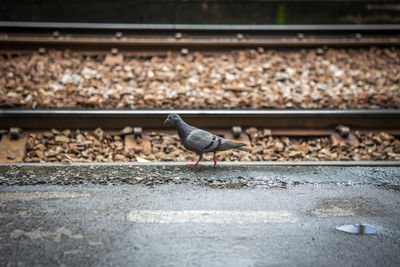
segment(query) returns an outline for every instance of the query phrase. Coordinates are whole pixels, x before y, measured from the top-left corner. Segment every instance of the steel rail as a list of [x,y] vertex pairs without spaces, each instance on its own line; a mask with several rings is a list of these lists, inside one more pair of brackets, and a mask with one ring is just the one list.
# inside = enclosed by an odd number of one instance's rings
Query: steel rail
[[106,129],[120,129],[128,125],[149,128],[171,127],[162,124],[169,113],[178,113],[188,122],[199,127],[216,128],[223,128],[235,126],[250,127],[261,127],[274,129],[334,129],[339,123],[358,129],[385,129],[400,130],[400,110],[393,109],[389,110],[305,110],[95,110],[73,109],[29,110],[7,109],[0,109],[0,128],[20,127],[26,129],[71,128],[93,129],[99,127]]
[[346,24],[336,25],[332,24],[318,25],[254,25],[232,24],[228,25],[224,24],[144,24],[131,24],[109,23],[68,23],[46,22],[32,22],[10,21],[0,21],[0,28],[28,29],[64,29],[93,30],[97,29],[102,30],[169,30],[200,31],[400,31],[400,24],[376,24],[360,25]]
[[124,24],[78,23],[11,22],[0,22],[0,48],[7,49],[23,49],[30,46],[37,47],[56,47],[96,49],[103,49],[115,48],[156,50],[165,49],[194,48],[215,49],[249,47],[267,47],[288,46],[292,47],[313,46],[365,46],[376,45],[391,46],[400,44],[400,24],[390,25],[194,25],[172,24]]

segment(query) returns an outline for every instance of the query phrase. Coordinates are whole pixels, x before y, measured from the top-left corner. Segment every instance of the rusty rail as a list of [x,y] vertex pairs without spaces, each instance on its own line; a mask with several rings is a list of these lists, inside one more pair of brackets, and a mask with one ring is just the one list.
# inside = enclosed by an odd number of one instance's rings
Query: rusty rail
[[327,46],[396,46],[400,44],[400,25],[187,25],[165,24],[106,24],[84,23],[40,23],[18,22],[0,22],[0,49],[29,49],[41,47],[47,47],[92,50],[109,50],[110,47],[130,50],[191,49],[216,49],[260,47],[304,47]]

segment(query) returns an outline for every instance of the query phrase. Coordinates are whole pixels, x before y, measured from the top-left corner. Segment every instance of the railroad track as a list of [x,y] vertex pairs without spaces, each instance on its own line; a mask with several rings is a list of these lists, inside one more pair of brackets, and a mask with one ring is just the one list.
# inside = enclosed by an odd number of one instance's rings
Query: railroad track
[[[45,138],[54,139],[53,144],[59,144],[71,142],[68,136],[77,139],[76,130],[95,132],[92,137],[86,134],[87,138],[98,138],[105,135],[101,131],[107,131],[111,143],[120,140],[125,144],[124,151],[141,151],[145,154],[153,152],[152,143],[161,141],[165,136],[172,136],[176,132],[171,126],[162,124],[168,114],[172,112],[181,114],[185,121],[198,127],[207,129],[223,137],[255,145],[254,135],[259,131],[269,136],[278,138],[274,142],[283,137],[308,138],[329,137],[334,144],[354,147],[358,146],[361,136],[355,132],[378,135],[382,132],[395,136],[400,136],[400,110],[20,110],[2,109],[0,113],[0,128],[5,136],[0,144],[6,152],[14,146],[20,147],[20,157],[25,154],[25,150],[27,138],[30,133],[40,133],[31,135],[32,138],[39,138],[34,142],[47,142],[39,136],[49,136]],[[18,143],[12,141],[8,136],[20,136],[19,128],[23,130],[22,141]],[[162,143],[158,151],[163,153],[166,144]],[[390,152],[390,158],[397,158],[397,154]],[[72,146],[81,147],[78,143]],[[120,136],[117,140],[112,136]],[[176,140],[172,142],[177,146]],[[265,139],[263,142],[270,142]],[[373,140],[371,135],[369,140]],[[76,149],[71,149],[77,153]],[[8,156],[3,154],[3,158]]]
[[400,110],[395,109],[381,110],[259,110],[125,110],[71,109],[28,110],[10,109],[0,109],[0,128],[20,127],[32,130],[55,128],[70,128],[93,129],[100,127],[104,129],[120,129],[128,125],[146,128],[165,128],[170,126],[164,126],[163,122],[169,113],[179,113],[190,123],[199,127],[218,128],[229,128],[234,126],[267,128],[276,129],[299,129],[311,131],[332,129],[339,124],[347,125],[355,129],[370,130],[384,130],[399,134],[400,124]]
[[[282,26],[260,25],[256,26],[240,25],[150,25],[115,24],[55,23],[10,23],[0,22],[0,51],[26,50],[41,48],[67,48],[96,53],[100,50],[118,52],[117,48],[126,51],[146,50],[157,51],[177,50],[184,54],[193,49],[225,49],[257,47],[291,47],[296,48],[318,46],[396,46],[400,44],[400,25],[318,25]],[[335,136],[336,140],[357,143],[353,134],[356,130],[364,132],[383,132],[393,135],[400,135],[400,110],[104,110],[62,109],[38,110],[0,109],[0,127],[3,138],[8,133],[18,133],[18,127],[26,133],[40,133],[53,129],[92,130],[100,128],[117,136],[123,127],[132,126],[132,132],[122,137],[129,150],[142,145],[134,140],[139,136],[145,144],[151,142],[149,136],[156,132],[173,133],[171,126],[164,126],[163,122],[169,113],[174,112],[181,114],[188,123],[202,128],[211,129],[216,133],[229,138],[250,142],[249,134],[244,131],[250,127],[268,130],[270,136]],[[342,135],[334,129],[339,125],[344,125],[350,135]],[[19,148],[24,149],[26,144],[22,141]],[[63,132],[52,135],[62,136]],[[392,158],[398,158],[394,152]],[[6,143],[10,146],[16,143]]]
[[0,49],[22,50],[43,47],[78,49],[92,51],[97,50],[108,50],[112,47],[130,51],[135,50],[170,50],[179,49],[183,52],[193,49],[199,50],[208,49],[225,49],[257,47],[280,47],[335,46],[396,46],[400,44],[400,25],[191,25],[169,24],[120,24],[88,23],[64,23],[0,22]]

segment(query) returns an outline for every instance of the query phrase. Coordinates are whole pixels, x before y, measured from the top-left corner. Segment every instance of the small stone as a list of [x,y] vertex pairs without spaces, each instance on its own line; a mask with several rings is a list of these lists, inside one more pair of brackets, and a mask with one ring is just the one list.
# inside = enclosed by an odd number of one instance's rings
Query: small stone
[[71,140],[67,137],[62,135],[59,135],[55,137],[55,140],[56,144],[60,144],[67,143]]
[[94,134],[99,140],[103,140],[104,138],[104,132],[101,128],[97,128],[94,132]]
[[250,135],[258,133],[258,129],[254,127],[249,127],[251,128],[246,129],[246,133]]
[[396,153],[390,152],[386,154],[389,156],[395,158],[400,158],[400,153]]
[[172,157],[175,157],[183,153],[181,152],[183,151],[177,150],[172,151],[171,153],[167,154]]
[[342,138],[347,138],[350,132],[350,128],[348,126],[340,125],[339,125],[336,127],[336,131],[340,134]]
[[118,54],[118,50],[114,50],[116,49],[112,50],[112,53],[107,55],[104,61],[104,64],[107,65],[113,66],[114,65],[119,65],[123,63],[123,58],[124,60],[123,54]]
[[16,140],[19,139],[22,133],[22,129],[21,128],[13,127],[11,128],[10,129],[9,134],[12,140]]
[[71,132],[69,129],[64,130],[62,131],[63,135],[68,136],[72,133]]
[[283,151],[285,146],[280,142],[276,142],[274,145],[274,150],[278,152],[279,152]]
[[53,128],[52,130],[51,128],[51,132],[55,135],[60,135],[61,133],[61,132]]
[[12,154],[8,154],[7,156],[7,160],[8,159],[12,160],[16,158],[16,156]]
[[10,91],[12,92],[7,93],[7,97],[11,98],[15,98],[19,96],[18,95],[16,92]]
[[121,135],[128,135],[133,134],[133,128],[129,126],[126,127],[122,129],[124,130],[121,131]]
[[43,151],[39,150],[36,150],[38,151],[34,151],[36,152],[36,156],[40,158],[41,159],[45,158],[45,155]]
[[300,156],[303,154],[299,151],[292,151],[290,152],[289,152],[288,156],[291,158],[298,157],[296,156]]
[[316,51],[318,55],[323,55],[324,53],[324,49],[322,48],[317,48],[317,51]]
[[35,144],[35,140],[31,137],[29,138],[28,139],[26,145],[26,149],[31,150],[34,148]]
[[52,138],[53,137],[53,133],[49,131],[47,131],[43,133],[43,136],[47,138]]
[[141,162],[150,162],[150,161],[144,158],[140,157],[136,157],[136,161]]
[[121,161],[127,161],[126,157],[123,155],[118,154],[114,156],[114,160]]
[[83,144],[86,140],[86,139],[82,134],[78,134],[76,137],[77,142]]
[[45,152],[45,156],[48,157],[53,157],[59,154],[58,153],[56,150],[50,149],[50,150]]
[[273,135],[272,134],[271,130],[269,129],[263,129],[263,136],[266,137]]
[[144,100],[147,102],[156,102],[157,99],[156,98],[154,95],[146,94],[148,95],[144,95]]

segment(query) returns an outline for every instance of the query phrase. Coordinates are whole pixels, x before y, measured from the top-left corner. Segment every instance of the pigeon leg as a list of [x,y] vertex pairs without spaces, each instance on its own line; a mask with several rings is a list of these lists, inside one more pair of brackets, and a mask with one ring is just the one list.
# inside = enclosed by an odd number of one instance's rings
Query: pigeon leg
[[216,156],[216,152],[214,152],[213,161],[214,159],[214,168],[216,166],[217,162]]
[[202,165],[198,163],[202,160],[202,153],[201,155],[200,153],[199,158],[197,162],[192,164],[188,164],[188,165],[193,166]]

